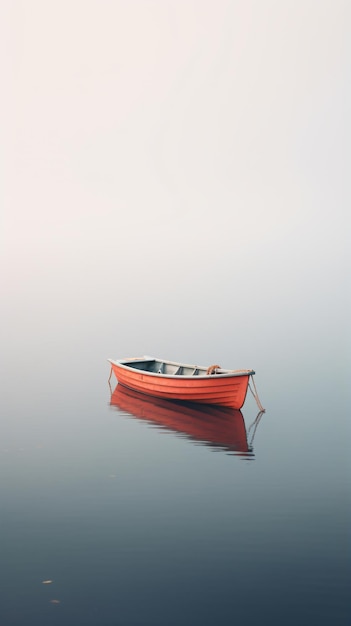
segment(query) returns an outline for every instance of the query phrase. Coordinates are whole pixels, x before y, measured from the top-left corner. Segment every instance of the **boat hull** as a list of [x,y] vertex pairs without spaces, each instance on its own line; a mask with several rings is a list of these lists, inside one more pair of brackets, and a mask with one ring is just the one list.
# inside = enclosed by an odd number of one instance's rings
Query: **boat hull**
[[120,362],[110,360],[113,373],[120,384],[130,389],[158,398],[172,400],[177,400],[222,406],[237,409],[241,409],[245,401],[250,375],[254,373],[249,370],[231,374],[200,376],[169,376],[129,367],[126,361]]

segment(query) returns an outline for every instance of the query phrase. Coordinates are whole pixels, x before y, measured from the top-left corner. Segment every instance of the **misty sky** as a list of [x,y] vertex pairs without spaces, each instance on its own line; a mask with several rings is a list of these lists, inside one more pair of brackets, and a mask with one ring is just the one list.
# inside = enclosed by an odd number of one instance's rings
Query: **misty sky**
[[[214,347],[227,332],[235,330],[238,353],[244,358],[249,334],[263,351],[272,345],[272,333],[281,343],[286,335],[327,337],[327,350],[332,346],[329,335],[346,324],[349,293],[349,184],[350,38],[350,2],[339,0],[123,0],[4,0],[1,5],[2,77],[2,207],[3,333],[15,355],[36,345],[35,336],[57,349],[62,339],[102,342],[102,353],[115,358],[152,351],[170,359],[183,357],[171,350],[170,327],[178,344],[188,351],[192,339],[200,343],[209,331],[209,320],[217,320],[209,342]],[[221,364],[236,367],[255,366],[253,345],[246,361]]]

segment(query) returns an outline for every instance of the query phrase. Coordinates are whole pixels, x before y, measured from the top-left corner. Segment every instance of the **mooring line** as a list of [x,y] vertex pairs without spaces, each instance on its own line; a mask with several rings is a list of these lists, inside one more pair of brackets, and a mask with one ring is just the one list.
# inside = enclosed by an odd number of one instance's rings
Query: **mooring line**
[[265,410],[260,401],[255,383],[253,376],[252,374],[251,377],[252,381],[255,391],[253,391],[251,386],[250,383],[250,378],[249,381],[249,386],[250,390],[256,401],[257,405],[260,410],[260,411],[265,412]]

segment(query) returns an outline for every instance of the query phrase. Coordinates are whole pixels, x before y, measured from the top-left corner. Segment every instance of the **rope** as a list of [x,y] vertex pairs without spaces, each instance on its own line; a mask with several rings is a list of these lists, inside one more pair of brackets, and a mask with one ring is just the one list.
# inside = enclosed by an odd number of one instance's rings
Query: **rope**
[[[259,423],[261,419],[264,412],[265,411],[259,411],[259,412],[254,421],[248,429],[247,432],[248,447],[249,447],[251,451],[253,448],[253,442],[256,432]],[[253,432],[251,438],[250,440],[250,432],[253,428]]]
[[251,392],[256,401],[257,405],[260,410],[260,411],[265,412],[265,410],[263,407],[259,398],[253,375],[251,375],[252,382],[254,387],[254,392],[250,384],[250,378],[248,384]]
[[219,369],[221,369],[219,365],[215,364],[217,365],[212,365],[209,367],[208,368],[206,372],[206,375],[209,375],[216,374],[216,370]]
[[108,383],[110,383],[111,375],[112,377],[113,369],[111,365],[111,367],[110,374],[108,379]]

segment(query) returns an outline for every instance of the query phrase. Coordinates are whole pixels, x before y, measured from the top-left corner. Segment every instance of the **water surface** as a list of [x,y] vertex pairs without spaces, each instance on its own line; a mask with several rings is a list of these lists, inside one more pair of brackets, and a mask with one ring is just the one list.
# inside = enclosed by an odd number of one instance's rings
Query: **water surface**
[[62,358],[62,378],[54,378],[45,367],[35,369],[24,381],[8,379],[6,411],[0,451],[2,507],[1,623],[5,626],[83,625],[96,626],[228,624],[235,620],[249,626],[267,621],[272,624],[310,624],[347,626],[350,617],[349,504],[348,418],[344,390],[335,374],[327,383],[340,389],[339,404],[326,392],[323,381],[312,376],[297,396],[294,371],[285,371],[283,376],[268,362],[267,368],[255,376],[266,412],[262,416],[250,394],[241,412],[220,411],[158,402],[107,384],[109,372],[107,362],[95,363],[88,372]]

